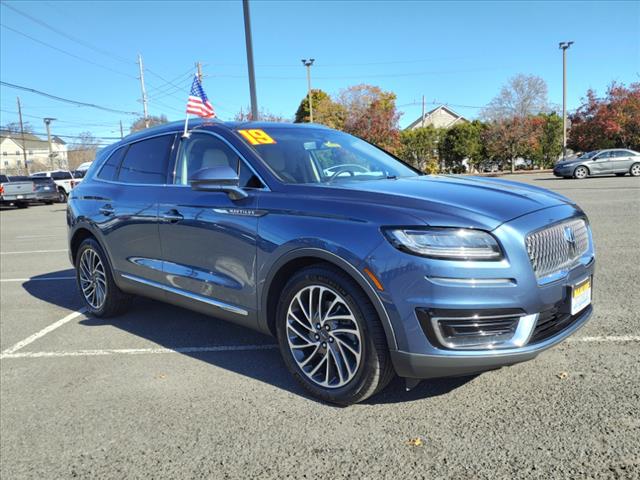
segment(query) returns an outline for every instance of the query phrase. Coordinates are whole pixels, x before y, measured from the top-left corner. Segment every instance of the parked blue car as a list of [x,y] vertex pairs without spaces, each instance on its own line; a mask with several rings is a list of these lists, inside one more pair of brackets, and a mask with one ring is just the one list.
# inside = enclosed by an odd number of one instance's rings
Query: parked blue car
[[592,312],[591,299],[595,253],[587,215],[571,200],[543,189],[498,179],[425,175],[364,140],[318,125],[199,121],[183,137],[181,121],[138,132],[103,150],[68,200],[69,253],[87,309],[93,316],[108,317],[124,311],[132,295],[141,295],[199,311],[276,336],[287,368],[306,390],[318,399],[344,405],[364,400],[384,388],[395,374],[407,379],[408,387],[425,378],[467,375],[528,360],[568,337],[586,323]]

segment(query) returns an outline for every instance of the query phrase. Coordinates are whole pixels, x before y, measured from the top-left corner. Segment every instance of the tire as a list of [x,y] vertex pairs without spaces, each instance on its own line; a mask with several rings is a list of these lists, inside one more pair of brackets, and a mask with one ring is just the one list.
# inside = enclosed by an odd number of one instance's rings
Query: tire
[[26,202],[16,202],[15,205],[18,209],[25,209],[29,207],[29,204]]
[[55,202],[51,201],[47,201],[43,203],[45,203],[45,205],[51,205]]
[[616,176],[621,177],[625,176],[627,174],[625,173],[615,173]]
[[583,179],[588,177],[589,175],[589,171],[587,167],[583,166],[578,166],[574,171],[573,177],[576,179]]
[[636,177],[640,176],[640,163],[634,163],[631,167],[629,171],[630,175],[634,177]]
[[[281,353],[288,369],[305,390],[317,399],[345,406],[362,401],[384,388],[394,376],[385,333],[376,311],[366,295],[352,278],[342,271],[330,266],[319,265],[305,268],[296,273],[285,286],[281,293],[276,315],[277,335]],[[322,307],[328,310],[322,313]],[[313,320],[309,323],[309,314]]]
[[[90,314],[97,317],[106,318],[120,314],[127,310],[130,304],[131,297],[120,290],[114,282],[112,272],[107,258],[103,250],[96,240],[92,238],[88,238],[83,241],[78,250],[75,261],[77,285],[86,308]],[[94,295],[90,293],[92,284]],[[101,299],[100,293],[101,289],[103,294]]]
[[67,194],[63,189],[59,189],[58,192],[58,203],[66,203],[67,201],[68,196]]

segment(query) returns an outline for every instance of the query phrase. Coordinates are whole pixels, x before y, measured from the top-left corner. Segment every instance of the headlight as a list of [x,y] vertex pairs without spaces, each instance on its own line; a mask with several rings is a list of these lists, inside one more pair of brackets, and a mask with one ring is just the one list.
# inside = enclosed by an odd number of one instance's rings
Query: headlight
[[384,231],[387,238],[395,247],[406,252],[422,256],[442,259],[465,260],[499,260],[502,256],[502,252],[495,238],[487,232],[469,229],[449,228],[428,228],[424,229],[412,228],[388,229]]

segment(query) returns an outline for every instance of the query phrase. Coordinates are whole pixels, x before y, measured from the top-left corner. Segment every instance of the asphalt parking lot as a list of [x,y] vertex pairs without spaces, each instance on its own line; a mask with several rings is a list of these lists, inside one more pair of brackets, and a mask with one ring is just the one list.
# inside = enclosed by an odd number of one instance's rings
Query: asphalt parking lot
[[347,408],[331,407],[308,398],[286,371],[272,339],[209,317],[148,300],[138,299],[130,312],[116,319],[101,320],[84,316],[66,251],[65,205],[1,210],[0,341],[0,475],[1,479],[46,478],[443,478],[640,478],[640,300],[637,283],[640,276],[640,179],[608,177],[571,181],[540,174],[511,178],[561,192],[577,201],[590,216],[596,244],[595,313],[588,325],[566,342],[533,361],[473,377],[426,381],[407,393],[399,380],[365,403]]

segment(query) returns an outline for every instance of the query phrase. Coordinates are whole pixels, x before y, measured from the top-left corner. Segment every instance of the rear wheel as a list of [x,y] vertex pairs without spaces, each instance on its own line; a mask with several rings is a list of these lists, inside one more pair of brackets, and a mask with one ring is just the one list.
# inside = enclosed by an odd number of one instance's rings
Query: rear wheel
[[375,309],[359,286],[344,272],[329,266],[316,266],[303,269],[293,276],[283,290],[277,311],[277,333],[281,352],[287,367],[299,383],[316,398],[336,404],[347,405],[359,402],[374,394],[386,386],[394,374],[386,341],[386,336]]
[[26,202],[16,202],[15,204],[17,208],[21,209],[25,209],[28,208],[29,204]]
[[589,174],[589,170],[585,167],[584,166],[580,166],[575,169],[574,174],[574,178],[578,179],[582,179],[586,178]]
[[637,177],[640,176],[640,163],[636,163],[631,166],[630,171],[631,176]]
[[67,201],[67,194],[63,189],[59,189],[58,192],[58,200],[56,200],[60,203],[66,203]]
[[88,312],[97,317],[110,317],[123,312],[129,307],[130,297],[122,292],[114,282],[112,272],[105,254],[95,239],[89,238],[82,242],[76,256],[76,277],[78,286]]

